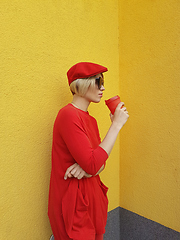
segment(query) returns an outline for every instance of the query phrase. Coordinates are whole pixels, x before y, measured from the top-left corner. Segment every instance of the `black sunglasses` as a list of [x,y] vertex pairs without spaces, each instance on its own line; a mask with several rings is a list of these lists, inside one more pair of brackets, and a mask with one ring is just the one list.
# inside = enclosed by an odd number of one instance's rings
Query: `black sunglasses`
[[101,86],[104,86],[104,79],[101,75],[100,77],[95,79],[95,82],[99,89],[101,89]]

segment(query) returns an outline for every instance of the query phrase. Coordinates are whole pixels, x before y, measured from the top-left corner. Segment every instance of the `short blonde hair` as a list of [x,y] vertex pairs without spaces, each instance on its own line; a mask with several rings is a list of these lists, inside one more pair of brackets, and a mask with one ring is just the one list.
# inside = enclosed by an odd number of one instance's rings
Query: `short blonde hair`
[[84,96],[89,88],[94,88],[95,86],[95,76],[92,77],[80,79],[77,79],[73,81],[70,85],[70,89],[73,95],[76,94],[82,97]]

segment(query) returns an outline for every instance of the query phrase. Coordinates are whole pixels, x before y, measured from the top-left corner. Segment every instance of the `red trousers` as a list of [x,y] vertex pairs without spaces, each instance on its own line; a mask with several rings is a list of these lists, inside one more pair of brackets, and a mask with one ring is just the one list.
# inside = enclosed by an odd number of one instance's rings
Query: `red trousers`
[[[103,235],[96,235],[96,236],[95,240],[103,240]],[[55,240],[55,239],[54,238],[54,240]]]
[[[96,235],[96,236],[95,240],[103,240],[103,235]],[[76,240],[75,238],[74,240]],[[78,240],[78,239],[77,238],[77,240]]]
[[103,235],[96,235],[96,236],[95,240],[103,240]]

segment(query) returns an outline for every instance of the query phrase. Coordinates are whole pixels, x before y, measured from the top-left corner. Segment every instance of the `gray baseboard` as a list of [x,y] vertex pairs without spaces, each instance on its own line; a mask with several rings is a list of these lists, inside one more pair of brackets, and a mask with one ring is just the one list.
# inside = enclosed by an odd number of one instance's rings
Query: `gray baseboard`
[[180,233],[173,230],[153,221],[145,218],[125,209],[121,208],[120,209],[120,232],[121,240],[180,240]]
[[108,213],[108,218],[106,228],[106,232],[104,236],[104,240],[180,240],[180,232],[177,232],[160,224],[153,221],[145,218],[139,215],[127,210],[120,207],[119,207],[109,212]]

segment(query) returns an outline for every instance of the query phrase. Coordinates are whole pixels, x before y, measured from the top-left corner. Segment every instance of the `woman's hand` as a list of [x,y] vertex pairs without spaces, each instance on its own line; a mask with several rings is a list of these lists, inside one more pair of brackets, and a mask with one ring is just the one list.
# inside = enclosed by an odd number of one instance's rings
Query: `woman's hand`
[[115,143],[117,137],[120,130],[126,122],[128,120],[129,116],[127,111],[125,107],[123,102],[120,103],[119,103],[115,110],[114,115],[110,114],[110,116],[112,123],[105,137],[102,142],[101,142],[99,146],[103,148],[107,153],[109,156]]
[[114,115],[110,114],[110,116],[112,123],[116,124],[118,127],[122,128],[124,124],[125,124],[129,117],[128,112],[126,108],[125,106],[124,108],[124,103],[122,102],[120,103],[119,103],[115,110]]
[[83,178],[84,177],[88,178],[93,176],[89,174],[88,174],[76,163],[72,165],[67,169],[65,174],[64,177],[65,181],[67,178],[71,178],[73,177],[79,179],[79,180]]

